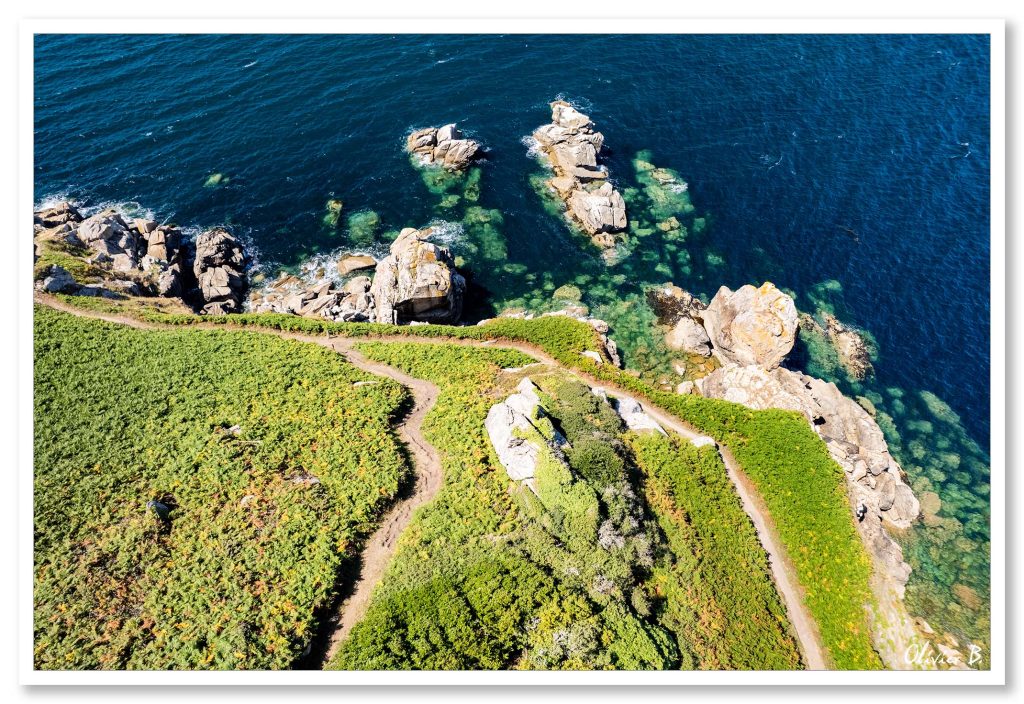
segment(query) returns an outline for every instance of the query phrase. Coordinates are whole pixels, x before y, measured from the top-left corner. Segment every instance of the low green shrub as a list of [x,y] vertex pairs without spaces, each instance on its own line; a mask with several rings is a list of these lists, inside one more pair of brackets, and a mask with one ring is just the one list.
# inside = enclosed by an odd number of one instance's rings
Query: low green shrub
[[35,308],[35,427],[34,536],[35,666],[42,669],[218,669],[283,668],[291,666],[314,634],[317,613],[333,599],[341,567],[351,558],[408,471],[390,425],[407,394],[399,384],[364,374],[322,347],[252,333],[217,331],[144,331]]

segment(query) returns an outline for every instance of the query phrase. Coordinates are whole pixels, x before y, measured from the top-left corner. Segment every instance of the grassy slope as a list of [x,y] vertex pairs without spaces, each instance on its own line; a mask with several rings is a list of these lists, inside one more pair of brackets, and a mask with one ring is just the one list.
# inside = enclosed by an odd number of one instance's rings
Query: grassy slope
[[795,669],[799,664],[799,652],[789,631],[787,616],[773,585],[766,556],[748,516],[744,512],[719,456],[713,447],[698,448],[685,441],[653,433],[629,438],[634,457],[646,476],[645,490],[676,559],[656,571],[653,581],[657,590],[664,595],[665,611],[661,621],[690,646],[704,669]]
[[[846,496],[845,481],[841,468],[830,458],[824,445],[799,413],[775,410],[754,411],[733,403],[658,390],[646,382],[609,365],[599,365],[579,354],[584,349],[599,349],[590,326],[557,315],[533,320],[499,319],[482,326],[460,327],[426,325],[409,328],[357,323],[335,323],[283,315],[256,314],[214,317],[169,314],[148,310],[137,311],[138,316],[158,322],[186,325],[209,322],[355,336],[408,335],[474,339],[504,339],[537,345],[561,363],[643,396],[727,445],[763,497],[807,595],[806,600],[836,669],[881,668],[881,663],[872,648],[865,606],[872,598],[868,580],[871,567],[853,523]],[[120,311],[119,307],[103,300],[67,299],[93,309]]]
[[[43,668],[279,668],[289,666],[313,633],[315,611],[329,600],[342,565],[408,470],[390,428],[391,417],[407,396],[399,384],[375,378],[374,385],[354,387],[353,382],[370,378],[321,347],[245,332],[144,331],[77,318],[37,306],[35,335],[35,666]],[[173,506],[166,524],[146,508],[151,499]],[[292,480],[313,474],[322,482],[311,486]],[[224,430],[240,425],[238,436]]]
[[[620,559],[597,550],[594,534],[584,536],[577,521],[552,526],[553,517],[525,490],[509,491],[509,480],[491,451],[482,422],[492,404],[507,393],[496,385],[497,368],[521,365],[531,361],[519,353],[442,345],[369,343],[359,346],[364,354],[440,384],[442,393],[425,426],[426,437],[442,451],[446,483],[434,501],[421,509],[410,526],[365,618],[354,629],[331,666],[346,669],[389,668],[618,668],[641,669],[668,667],[675,663],[675,651],[667,633],[637,616],[621,590],[634,582]],[[596,570],[608,573],[612,594],[602,597],[588,588]],[[587,487],[577,482],[578,494],[586,495]]]
[[[499,464],[489,452],[482,421],[492,403],[506,394],[495,383],[498,366],[518,366],[528,360],[517,353],[430,344],[367,343],[359,346],[366,355],[439,383],[444,391],[424,430],[444,455],[447,482],[438,497],[415,517],[365,619],[354,629],[332,666],[342,668],[558,667],[569,668],[796,668],[800,661],[766,567],[765,556],[719,461],[664,440],[634,438],[633,448],[658,478],[648,494],[658,501],[669,539],[667,543],[633,491],[628,451],[618,439],[622,421],[585,386],[558,375],[534,376],[546,408],[573,446],[567,457],[575,479],[564,482],[538,473],[539,498],[513,490]],[[600,521],[604,534],[621,538],[618,545],[603,549],[596,541]],[[695,530],[685,525],[684,514],[702,523]],[[603,579],[604,592],[593,589]]]

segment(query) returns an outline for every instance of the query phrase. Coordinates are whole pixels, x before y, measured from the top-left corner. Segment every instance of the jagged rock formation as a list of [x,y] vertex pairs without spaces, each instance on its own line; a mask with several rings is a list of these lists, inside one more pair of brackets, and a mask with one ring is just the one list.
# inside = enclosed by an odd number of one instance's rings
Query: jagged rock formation
[[251,294],[249,301],[250,308],[255,312],[272,312],[298,315],[306,317],[320,317],[339,322],[367,322],[373,320],[375,307],[370,293],[371,281],[368,276],[358,276],[351,279],[338,289],[330,280],[314,285],[308,285],[297,277],[285,274],[262,290]]
[[219,228],[202,233],[193,244],[186,242],[179,228],[144,218],[128,218],[115,209],[107,209],[86,218],[70,203],[65,202],[35,213],[34,234],[37,258],[42,255],[42,249],[55,247],[82,260],[90,272],[90,280],[78,282],[64,269],[48,272],[38,286],[43,290],[107,297],[146,296],[181,297],[199,312],[211,313],[237,312],[246,284],[247,257],[240,242],[226,230]]
[[450,171],[460,171],[466,169],[481,152],[480,144],[474,140],[463,138],[456,125],[452,123],[438,128],[428,128],[415,131],[407,137],[406,149],[409,153],[419,155],[422,159],[424,164],[440,166]]
[[592,120],[564,101],[551,102],[552,122],[535,130],[533,136],[549,158],[555,175],[548,183],[566,204],[568,213],[591,237],[595,244],[606,249],[614,247],[616,243],[615,233],[625,230],[628,224],[625,203],[620,193],[607,182],[608,172],[596,162],[605,138],[600,132],[594,132]]
[[540,419],[546,419],[547,415],[541,404],[536,387],[529,378],[523,378],[517,387],[517,393],[510,396],[504,401],[492,406],[485,421],[485,428],[499,458],[510,478],[514,481],[523,483],[536,493],[534,480],[539,462],[544,460],[562,462],[561,451],[568,448],[568,441],[548,423],[543,425]]
[[450,251],[429,241],[430,229],[404,228],[391,246],[389,255],[377,264],[371,290],[376,309],[375,322],[394,323],[416,321],[438,323],[456,323],[460,317],[466,285],[465,279],[457,271]]
[[[460,317],[466,285],[465,280],[457,271],[450,251],[429,242],[430,229],[405,228],[391,246],[391,253],[376,264],[373,279],[364,275],[355,276],[339,287],[330,281],[309,284],[295,276],[285,275],[250,296],[249,307],[256,312],[275,312],[311,317],[320,317],[339,322],[369,322],[402,323],[411,322],[456,323]],[[336,265],[339,272],[349,274],[370,268],[374,263],[373,258],[363,255],[343,255]]]
[[195,254],[192,268],[197,284],[195,293],[198,297],[197,306],[203,313],[212,314],[236,313],[240,311],[242,298],[246,285],[245,270],[247,259],[240,241],[225,229],[215,228],[204,232],[198,236],[195,242]]
[[723,364],[756,365],[771,370],[778,366],[793,347],[798,325],[798,315],[792,298],[778,290],[772,283],[768,282],[759,287],[746,285],[734,292],[726,287],[721,287],[702,314],[703,322],[715,354]]
[[917,635],[902,601],[911,569],[903,559],[902,550],[886,529],[902,530],[909,527],[918,517],[922,507],[905,481],[903,470],[890,453],[882,432],[870,414],[855,401],[844,396],[834,384],[783,368],[768,370],[755,365],[743,366],[731,363],[694,382],[694,388],[704,396],[732,401],[754,409],[779,408],[797,411],[806,416],[812,427],[825,443],[833,459],[844,469],[851,503],[861,537],[875,567],[872,579],[880,613],[876,614],[878,647],[891,667],[901,667],[903,652]]

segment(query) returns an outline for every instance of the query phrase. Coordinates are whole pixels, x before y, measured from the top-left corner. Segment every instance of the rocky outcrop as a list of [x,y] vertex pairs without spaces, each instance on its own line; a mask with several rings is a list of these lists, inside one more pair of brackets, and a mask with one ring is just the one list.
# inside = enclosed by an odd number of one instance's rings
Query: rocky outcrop
[[80,287],[70,273],[62,267],[55,265],[50,268],[48,275],[41,281],[40,290],[49,293],[72,293],[78,290]]
[[902,601],[911,567],[904,561],[901,549],[888,531],[906,529],[916,520],[921,510],[920,504],[905,481],[902,469],[890,453],[881,430],[869,413],[855,401],[844,396],[834,384],[783,368],[768,370],[760,366],[729,364],[694,382],[694,388],[704,396],[732,401],[754,409],[779,408],[802,413],[826,445],[832,457],[845,472],[851,507],[863,542],[874,564],[873,587],[878,600],[876,643],[890,667],[905,667],[902,652],[916,639],[916,633]]
[[375,268],[377,261],[369,255],[347,254],[339,258],[336,267],[339,275],[343,277],[358,271]]
[[510,479],[524,484],[536,492],[533,482],[539,463],[544,460],[561,462],[561,451],[568,448],[568,443],[562,435],[552,428],[550,421],[542,423],[547,415],[541,404],[536,387],[529,378],[525,378],[517,385],[517,393],[510,396],[504,401],[492,406],[485,421],[485,429],[496,452]]
[[42,229],[52,229],[67,224],[76,225],[81,222],[83,218],[79,211],[70,203],[65,201],[48,208],[43,209],[34,213],[34,224]]
[[192,269],[197,285],[195,293],[198,299],[196,304],[203,314],[225,314],[239,312],[246,285],[245,271],[247,260],[242,244],[234,235],[222,228],[215,228],[204,232],[196,238],[194,259]]
[[[71,286],[60,276],[49,284],[51,289],[59,284],[63,291],[82,295],[187,297],[196,309],[202,310],[207,302],[202,296],[202,288],[197,286],[193,270],[194,250],[185,240],[178,228],[146,218],[130,218],[115,209],[107,209],[85,218],[71,203],[61,203],[35,213],[34,234],[37,259],[47,250],[56,248],[67,255],[81,259],[88,278]],[[211,273],[206,276],[207,289],[216,288],[224,278],[221,274]],[[236,273],[244,281],[244,264]],[[48,290],[44,281],[39,284],[41,289]]]
[[460,317],[466,285],[465,279],[457,271],[450,251],[429,241],[430,229],[405,228],[391,246],[389,255],[377,264],[370,293],[375,303],[375,322],[396,323],[417,321],[435,323],[456,323]]
[[406,148],[408,152],[419,156],[424,164],[440,166],[449,171],[464,171],[481,153],[481,147],[478,142],[463,137],[454,123],[438,128],[428,128],[415,131],[407,137]]
[[681,318],[686,317],[700,320],[705,307],[701,301],[685,290],[670,282],[663,285],[647,289],[646,298],[649,305],[657,317],[659,325],[674,326]]
[[704,327],[697,321],[689,317],[681,317],[665,337],[666,345],[672,350],[681,351],[691,354],[707,357],[711,355],[710,339]]
[[389,255],[377,263],[366,255],[343,255],[335,266],[340,273],[349,274],[375,267],[373,279],[363,275],[355,276],[342,285],[327,280],[311,284],[293,275],[284,275],[249,297],[249,308],[256,312],[274,312],[321,318],[339,322],[367,322],[410,323],[414,322],[455,323],[460,318],[466,285],[465,280],[456,270],[451,252],[428,241],[431,230],[406,228],[393,243]]
[[778,366],[793,347],[798,325],[798,315],[792,298],[780,291],[772,283],[768,282],[757,288],[747,284],[734,292],[723,285],[702,313],[703,321],[715,354],[723,364],[754,365],[770,370]]
[[615,233],[624,231],[628,225],[625,202],[620,193],[607,182],[607,171],[598,165],[597,159],[604,141],[603,134],[594,131],[592,120],[564,101],[551,102],[552,122],[534,131],[533,136],[548,157],[555,175],[548,183],[566,204],[569,216],[581,226],[598,246],[608,249],[616,245]]
[[650,430],[667,435],[663,428],[644,410],[639,402],[632,398],[622,397],[613,399],[611,404],[625,424],[630,430],[638,432]]
[[320,318],[340,322],[368,322],[374,319],[374,302],[370,294],[371,280],[365,276],[354,277],[339,288],[333,282],[327,281],[311,285],[294,276],[285,274],[261,290],[252,293],[249,299],[249,308],[255,312],[270,312]]
[[709,336],[703,325],[703,318],[705,307],[701,301],[688,292],[671,283],[646,290],[646,295],[648,303],[658,318],[658,323],[669,327],[665,337],[666,346],[671,350],[704,357],[710,357],[712,352]]

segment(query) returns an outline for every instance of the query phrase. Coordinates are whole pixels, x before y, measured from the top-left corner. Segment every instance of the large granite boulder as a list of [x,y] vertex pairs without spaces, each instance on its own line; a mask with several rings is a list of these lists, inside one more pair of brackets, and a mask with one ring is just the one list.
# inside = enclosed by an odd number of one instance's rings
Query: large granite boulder
[[130,228],[120,214],[113,210],[105,210],[80,222],[76,233],[79,240],[92,250],[111,259],[112,267],[115,271],[124,272],[139,268],[141,258],[144,253],[145,242],[134,229]]
[[53,265],[50,269],[48,275],[36,286],[41,290],[48,293],[75,293],[80,287],[71,274],[65,269],[57,265]]
[[415,131],[407,137],[406,151],[420,156],[424,164],[438,165],[450,171],[463,171],[481,154],[480,144],[474,140],[464,138],[454,123],[437,128],[428,128]]
[[375,305],[375,322],[388,323],[412,322],[455,323],[460,318],[466,285],[465,279],[457,271],[450,251],[429,241],[430,229],[418,230],[406,227],[391,246],[389,255],[377,264],[371,292]]
[[[567,201],[570,213],[586,232],[592,236],[623,231],[627,225],[625,202],[620,193],[606,182],[592,190],[585,188],[577,188],[572,191]],[[601,237],[596,240],[614,245],[614,238]]]
[[372,256],[356,254],[346,254],[339,258],[336,265],[337,270],[340,276],[347,276],[357,271],[374,268],[376,265],[376,261]]
[[610,250],[618,244],[614,234],[625,230],[628,224],[625,202],[620,193],[607,181],[608,173],[597,161],[604,142],[604,136],[593,129],[593,123],[588,116],[582,113],[565,101],[554,101],[551,105],[552,115],[551,122],[534,130],[533,137],[547,156],[555,175],[547,182],[557,195],[566,203],[567,213],[592,239],[594,243],[606,250]]
[[704,326],[712,343],[714,354],[724,363],[734,363],[742,366],[756,365],[769,370],[778,366],[793,347],[798,326],[798,314],[792,298],[780,291],[772,283],[768,282],[759,287],[746,285],[734,292],[722,286],[702,314]]
[[[550,423],[540,423],[547,415],[541,404],[536,387],[529,378],[524,378],[517,387],[517,392],[503,401],[492,406],[485,421],[485,428],[496,452],[510,479],[524,484],[532,490],[537,491],[533,482],[539,462],[543,459],[564,463],[560,451],[568,447],[567,440],[556,430],[552,430]],[[545,439],[550,434],[550,440]]]
[[198,307],[202,313],[217,314],[240,312],[242,298],[246,285],[245,269],[247,260],[242,243],[233,235],[223,228],[215,228],[204,232],[197,237],[195,243],[195,258],[193,264],[193,273],[197,283]]
[[690,317],[680,317],[665,337],[666,344],[669,349],[706,357],[711,355],[710,339],[704,327],[697,321]]

